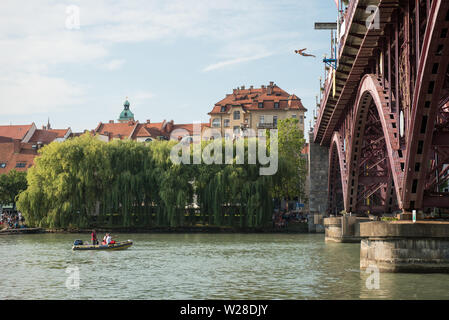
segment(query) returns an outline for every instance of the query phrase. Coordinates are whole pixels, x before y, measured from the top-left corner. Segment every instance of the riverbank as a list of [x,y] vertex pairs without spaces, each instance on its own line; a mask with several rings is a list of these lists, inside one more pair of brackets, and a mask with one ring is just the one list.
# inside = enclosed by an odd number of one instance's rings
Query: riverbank
[[[113,233],[187,233],[308,233],[308,227],[307,223],[299,223],[295,224],[291,224],[287,227],[283,228],[248,228],[228,227],[206,226],[196,226],[174,227],[150,227],[146,228],[132,227],[124,228],[126,227],[103,227],[95,228],[97,233],[104,233],[108,232]],[[45,229],[45,233],[91,233],[93,228],[73,228],[67,229]]]
[[9,229],[4,229],[0,230],[0,235],[4,235],[21,234],[31,234],[42,233],[46,233],[46,230],[41,228],[7,228]]
[[[192,233],[308,233],[308,227],[307,223],[290,223],[287,227],[279,228],[268,227],[266,228],[251,228],[229,227],[207,226],[203,226],[199,225],[195,226],[171,227],[122,227],[118,226],[106,227],[98,227],[94,228],[99,233],[111,232],[112,233]],[[44,233],[92,233],[92,228],[59,228],[55,229],[43,228],[33,228],[35,229],[39,229]],[[19,229],[8,229],[12,232]]]

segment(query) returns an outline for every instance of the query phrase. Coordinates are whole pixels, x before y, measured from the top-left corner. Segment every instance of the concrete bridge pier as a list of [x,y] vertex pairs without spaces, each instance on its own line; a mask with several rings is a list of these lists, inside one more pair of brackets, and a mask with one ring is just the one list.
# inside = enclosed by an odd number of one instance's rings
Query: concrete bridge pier
[[[310,233],[324,233],[324,225],[323,220],[328,209],[328,182],[329,160],[329,150],[327,147],[314,143],[310,143],[310,145],[307,164],[308,164],[308,175],[307,179],[309,187],[308,193],[309,197],[309,211],[308,228]],[[313,131],[309,131],[309,141],[313,141]]]
[[377,267],[380,272],[400,272],[423,273],[449,273],[449,222],[436,221],[438,222],[418,221],[414,223],[410,221],[394,221],[390,222],[371,222],[360,224],[361,247],[360,252],[360,269],[364,270],[369,267]]
[[324,222],[324,214],[314,213],[313,214],[309,214],[308,225],[308,232],[311,233],[325,233]]
[[364,223],[371,221],[370,218],[351,216],[345,215],[343,216],[326,218],[324,219],[325,237],[325,242],[333,242],[346,243],[350,242],[355,243],[360,242],[362,238],[360,234],[360,226]]

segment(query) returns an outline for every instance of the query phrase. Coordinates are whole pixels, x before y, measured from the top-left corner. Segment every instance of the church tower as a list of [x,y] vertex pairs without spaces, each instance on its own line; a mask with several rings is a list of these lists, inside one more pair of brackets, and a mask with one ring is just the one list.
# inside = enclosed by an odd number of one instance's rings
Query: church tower
[[127,98],[126,101],[124,103],[124,109],[121,113],[118,120],[121,123],[125,123],[131,120],[135,121],[134,120],[134,115],[130,110],[129,108],[130,104]]

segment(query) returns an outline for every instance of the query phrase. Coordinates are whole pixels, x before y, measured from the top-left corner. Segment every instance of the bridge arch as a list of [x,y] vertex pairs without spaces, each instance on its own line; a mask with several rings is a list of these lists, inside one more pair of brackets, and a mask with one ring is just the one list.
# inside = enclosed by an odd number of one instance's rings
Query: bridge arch
[[329,189],[328,198],[328,210],[330,214],[337,214],[346,209],[345,201],[346,197],[346,183],[347,185],[346,176],[346,163],[344,147],[344,143],[341,135],[339,132],[335,132],[332,139],[329,156],[329,170],[328,191]]
[[381,80],[376,75],[368,74],[362,78],[355,101],[352,117],[352,126],[350,130],[348,155],[347,182],[345,203],[346,211],[355,213],[366,212],[376,212],[381,213],[391,211],[400,205],[402,171],[400,162],[403,155],[399,145],[399,131],[397,127],[395,113],[391,112],[391,107],[388,95],[382,88]]

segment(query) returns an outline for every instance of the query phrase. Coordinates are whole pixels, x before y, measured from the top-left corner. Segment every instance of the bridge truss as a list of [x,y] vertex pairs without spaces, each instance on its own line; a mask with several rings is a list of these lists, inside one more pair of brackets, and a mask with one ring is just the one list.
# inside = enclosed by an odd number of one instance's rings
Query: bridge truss
[[449,193],[446,188],[449,177],[449,0],[352,0],[347,9],[344,19],[347,27],[340,40],[338,64],[334,80],[329,73],[314,130],[314,143],[329,146],[329,212],[333,214],[342,212],[383,214],[391,212],[417,210],[429,211],[435,208],[449,208]]

